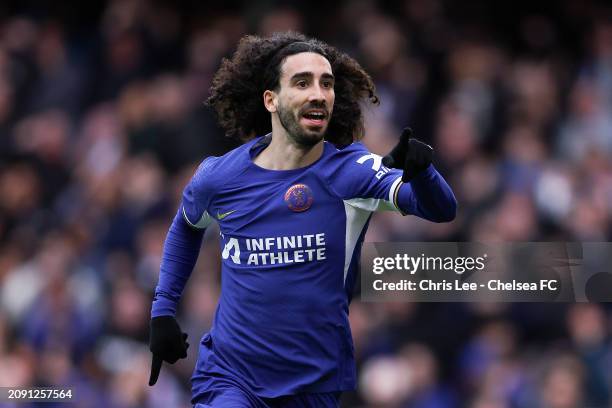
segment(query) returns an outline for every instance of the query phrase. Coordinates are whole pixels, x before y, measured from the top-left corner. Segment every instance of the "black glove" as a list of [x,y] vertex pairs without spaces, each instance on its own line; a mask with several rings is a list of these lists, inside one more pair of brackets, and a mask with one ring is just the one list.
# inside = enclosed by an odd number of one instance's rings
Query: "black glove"
[[412,129],[408,128],[404,128],[400,137],[400,140],[388,155],[383,158],[383,163],[386,167],[403,169],[402,182],[408,182],[421,172],[428,168],[433,159],[433,148],[430,146],[412,137]]
[[186,358],[189,345],[186,341],[188,335],[182,332],[175,318],[171,316],[159,316],[151,319],[150,326],[150,349],[152,353],[152,364],[149,382],[150,386],[154,385],[157,381],[163,361],[173,364],[180,358]]

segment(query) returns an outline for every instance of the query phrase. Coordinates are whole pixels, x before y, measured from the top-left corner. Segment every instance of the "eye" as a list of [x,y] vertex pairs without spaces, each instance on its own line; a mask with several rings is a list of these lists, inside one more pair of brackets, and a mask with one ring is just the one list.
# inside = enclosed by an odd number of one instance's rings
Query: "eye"
[[323,81],[323,87],[328,89],[333,88],[333,83],[330,81]]
[[305,80],[301,80],[296,83],[296,85],[300,88],[306,88],[307,86],[307,82]]

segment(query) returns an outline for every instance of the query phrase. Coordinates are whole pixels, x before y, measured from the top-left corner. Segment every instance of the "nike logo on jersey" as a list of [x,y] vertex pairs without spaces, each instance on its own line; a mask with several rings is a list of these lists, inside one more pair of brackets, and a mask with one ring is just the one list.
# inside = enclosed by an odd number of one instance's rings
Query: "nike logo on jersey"
[[221,220],[225,218],[236,211],[237,210],[233,210],[228,212],[222,213],[218,213],[217,216],[218,220]]

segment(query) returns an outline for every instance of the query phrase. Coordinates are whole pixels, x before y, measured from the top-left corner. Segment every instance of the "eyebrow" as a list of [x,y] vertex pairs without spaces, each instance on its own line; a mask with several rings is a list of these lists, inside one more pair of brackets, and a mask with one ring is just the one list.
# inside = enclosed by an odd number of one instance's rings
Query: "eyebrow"
[[[306,78],[310,78],[313,76],[312,72],[299,72],[295,74],[290,78],[290,81],[294,81],[298,79]],[[326,73],[325,73],[321,75],[321,78],[335,80],[335,78],[332,74]]]

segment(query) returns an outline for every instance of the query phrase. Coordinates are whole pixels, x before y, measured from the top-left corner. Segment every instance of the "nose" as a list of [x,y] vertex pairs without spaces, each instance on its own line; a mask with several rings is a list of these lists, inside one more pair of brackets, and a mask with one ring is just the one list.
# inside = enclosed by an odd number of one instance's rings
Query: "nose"
[[325,102],[325,97],[324,93],[322,89],[319,85],[315,85],[314,87],[313,85],[312,91],[309,96],[309,102]]

